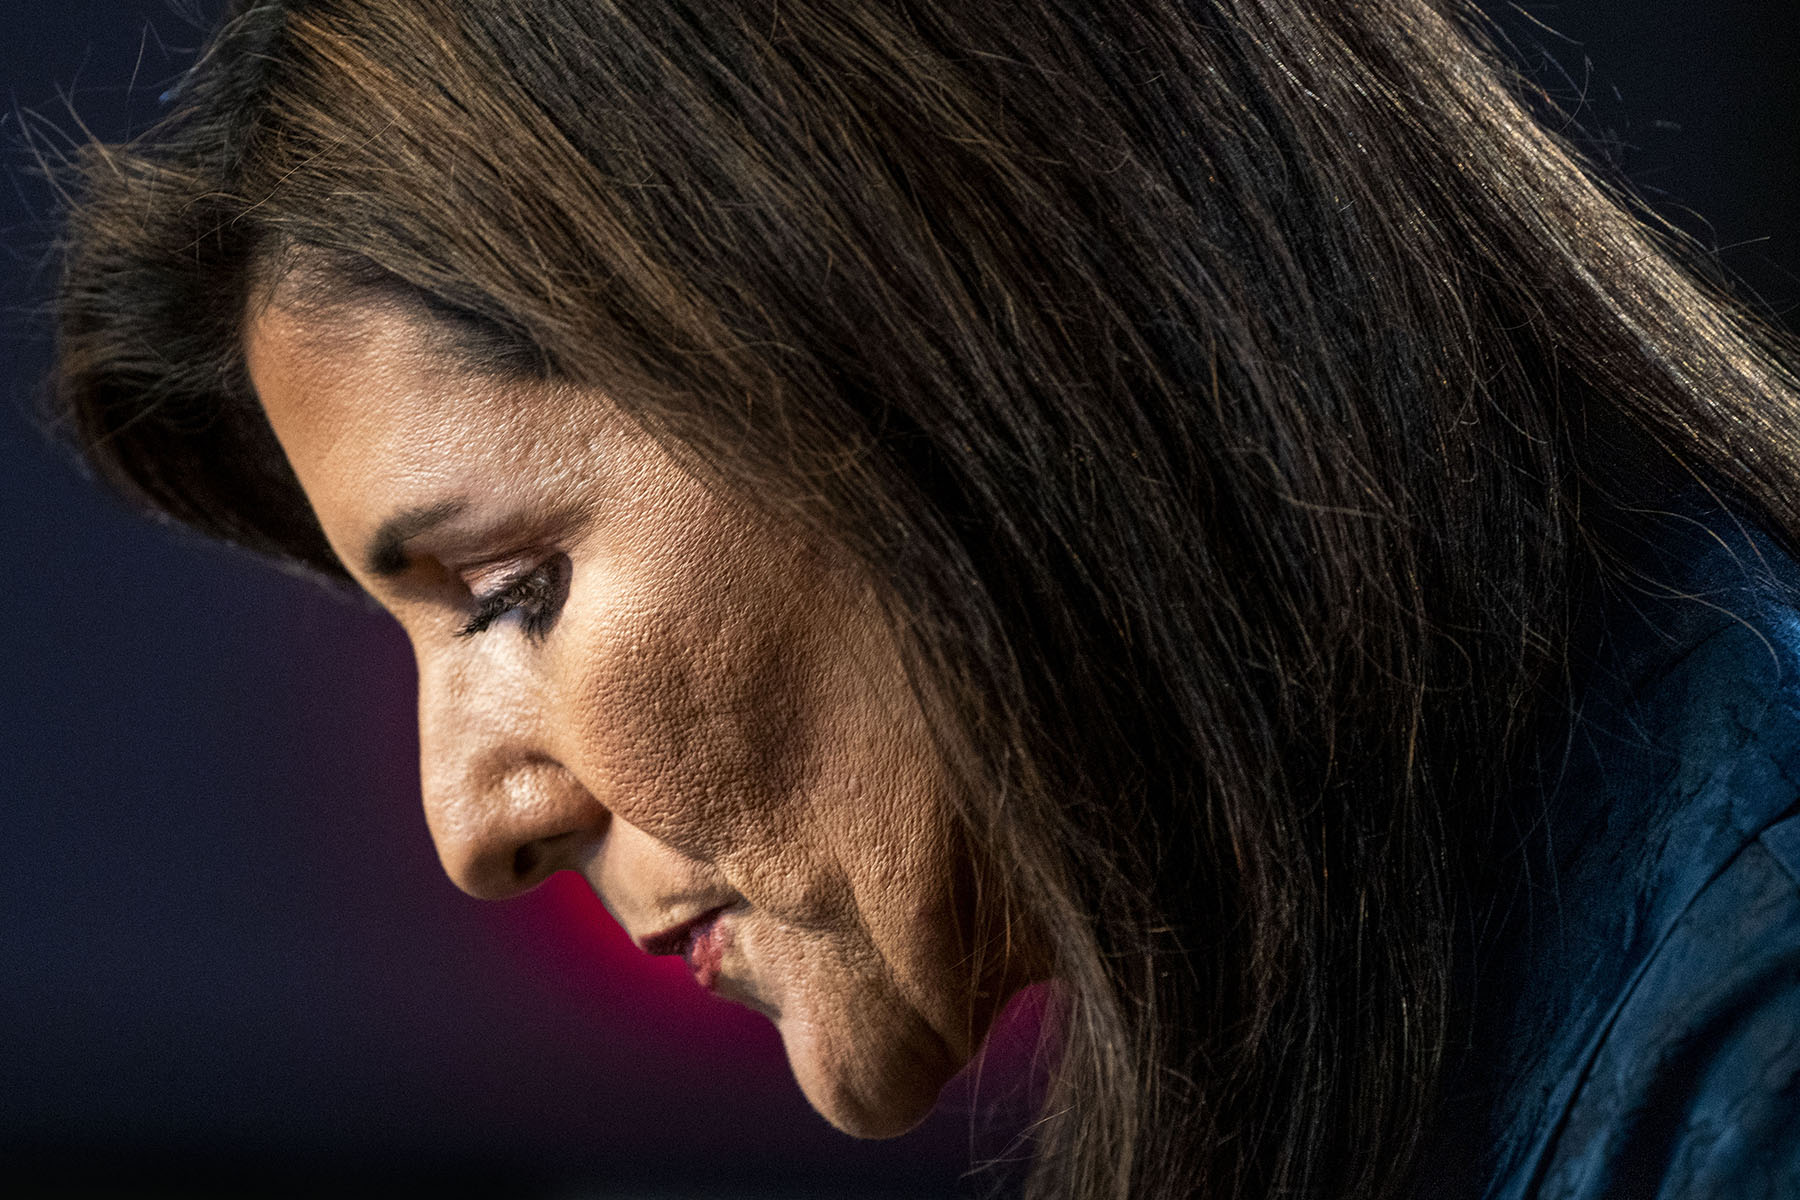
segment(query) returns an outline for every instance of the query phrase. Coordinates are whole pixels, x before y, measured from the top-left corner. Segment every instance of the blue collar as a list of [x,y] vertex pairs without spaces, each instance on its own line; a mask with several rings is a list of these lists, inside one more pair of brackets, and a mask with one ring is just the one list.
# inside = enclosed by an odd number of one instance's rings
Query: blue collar
[[1443,1125],[1429,1144],[1426,1175],[1442,1194],[1529,1195],[1536,1172],[1587,1070],[1653,956],[1700,892],[1758,835],[1792,809],[1800,792],[1800,567],[1772,538],[1695,487],[1636,517],[1625,534],[1622,572],[1589,595],[1572,651],[1571,687],[1516,798],[1516,844],[1497,848],[1517,869],[1478,955],[1469,1041],[1446,1085]]

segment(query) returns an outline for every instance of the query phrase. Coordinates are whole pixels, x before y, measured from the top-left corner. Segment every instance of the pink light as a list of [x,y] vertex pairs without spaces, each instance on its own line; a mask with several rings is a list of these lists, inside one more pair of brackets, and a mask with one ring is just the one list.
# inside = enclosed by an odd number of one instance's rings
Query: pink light
[[772,1075],[786,1077],[787,1068],[772,1026],[763,1016],[707,993],[696,983],[679,957],[651,958],[634,945],[579,876],[567,871],[551,877],[535,893],[511,902],[514,932],[523,936],[526,955],[559,983],[595,1007],[597,1016],[624,1037],[654,1044],[655,1052],[688,1061],[716,1078],[719,1070],[742,1071],[764,1082]]

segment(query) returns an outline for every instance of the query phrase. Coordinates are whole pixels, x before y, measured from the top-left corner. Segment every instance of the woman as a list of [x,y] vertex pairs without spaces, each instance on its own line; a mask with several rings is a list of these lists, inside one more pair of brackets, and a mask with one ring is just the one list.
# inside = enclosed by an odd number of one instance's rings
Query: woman
[[[293,0],[237,5],[157,130],[129,146],[91,150],[73,207],[62,315],[61,403],[98,471],[160,513],[368,590],[400,619],[419,658],[426,814],[450,876],[476,895],[504,896],[577,869],[647,951],[685,954],[701,983],[769,1013],[809,1100],[847,1132],[879,1137],[918,1121],[1020,987],[1053,983],[1057,1048],[1032,1185],[1043,1196],[1753,1193],[1794,1183],[1796,929],[1780,769],[1791,704],[1800,393],[1785,345],[1734,310],[1540,125],[1461,9],[1420,0],[1214,0],[1213,4],[602,4],[587,0]],[[1669,784],[1702,768],[1714,791]]]

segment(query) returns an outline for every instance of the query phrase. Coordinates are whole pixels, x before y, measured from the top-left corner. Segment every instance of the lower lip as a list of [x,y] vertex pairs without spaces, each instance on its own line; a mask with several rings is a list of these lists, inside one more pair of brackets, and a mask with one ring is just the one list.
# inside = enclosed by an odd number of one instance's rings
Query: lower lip
[[722,912],[712,917],[694,929],[683,952],[684,959],[699,985],[710,991],[716,990],[721,971],[723,957],[730,944],[729,930],[721,925]]

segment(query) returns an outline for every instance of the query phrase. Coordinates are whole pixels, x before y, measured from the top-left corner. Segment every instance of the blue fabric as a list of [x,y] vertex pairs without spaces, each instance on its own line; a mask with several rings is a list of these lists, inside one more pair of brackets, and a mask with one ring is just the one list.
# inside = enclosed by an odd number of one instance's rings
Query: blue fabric
[[1517,864],[1516,881],[1483,946],[1468,1047],[1447,1088],[1445,1125],[1430,1145],[1422,1194],[1483,1196],[1495,1200],[1576,1200],[1800,1197],[1800,607],[1800,569],[1767,536],[1689,494],[1644,523],[1638,567],[1672,588],[1616,588],[1594,602],[1582,677],[1547,741],[1519,808],[1522,847],[1496,847],[1497,856]]

